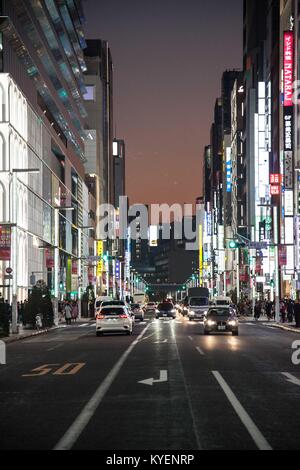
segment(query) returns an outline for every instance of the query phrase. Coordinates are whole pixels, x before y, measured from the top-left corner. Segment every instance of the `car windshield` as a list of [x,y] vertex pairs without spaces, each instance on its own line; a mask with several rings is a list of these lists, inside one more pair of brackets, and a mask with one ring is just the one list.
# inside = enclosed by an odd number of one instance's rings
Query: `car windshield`
[[209,305],[209,299],[204,297],[200,298],[191,298],[190,301],[190,305],[193,306],[205,306]]
[[106,308],[101,310],[101,314],[107,316],[111,316],[122,315],[126,313],[123,308]]
[[162,311],[170,311],[174,309],[173,304],[169,303],[163,303],[159,304],[159,305],[158,309]]
[[227,300],[217,300],[216,303],[216,305],[228,305],[231,303]]
[[154,306],[156,304],[154,303],[148,303],[148,306]]
[[228,309],[213,309],[209,311],[207,316],[210,317],[228,317],[232,316],[231,313],[232,312]]

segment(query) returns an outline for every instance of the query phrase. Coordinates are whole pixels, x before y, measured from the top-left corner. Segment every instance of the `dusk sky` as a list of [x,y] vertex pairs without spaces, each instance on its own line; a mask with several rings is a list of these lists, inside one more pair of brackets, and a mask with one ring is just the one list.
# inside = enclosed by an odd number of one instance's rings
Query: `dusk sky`
[[201,173],[203,149],[208,142],[215,100],[220,94],[220,81],[223,70],[242,67],[242,0],[85,0],[84,4],[86,19],[86,37],[105,39],[109,41],[114,64],[114,110],[118,137],[126,140],[127,156],[127,191],[131,202],[150,203],[185,203],[193,203],[201,193]]

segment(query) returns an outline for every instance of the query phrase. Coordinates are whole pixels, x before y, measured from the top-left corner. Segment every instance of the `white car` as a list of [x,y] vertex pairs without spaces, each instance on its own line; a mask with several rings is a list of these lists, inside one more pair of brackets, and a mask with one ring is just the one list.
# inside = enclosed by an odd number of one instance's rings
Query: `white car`
[[144,308],[145,313],[152,313],[150,312],[154,313],[156,312],[157,304],[154,302],[150,302],[146,304]]
[[105,333],[109,333],[122,332],[128,335],[131,335],[133,330],[134,320],[129,310],[125,306],[115,305],[117,306],[110,305],[102,308],[96,317],[96,335],[101,336]]

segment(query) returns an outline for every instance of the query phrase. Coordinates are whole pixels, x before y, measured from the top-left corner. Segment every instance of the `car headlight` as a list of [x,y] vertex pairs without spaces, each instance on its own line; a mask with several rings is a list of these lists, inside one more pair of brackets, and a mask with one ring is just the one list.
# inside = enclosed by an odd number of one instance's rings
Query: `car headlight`
[[203,315],[207,315],[208,311],[204,311],[203,314]]
[[192,317],[193,315],[194,317],[195,313],[194,311],[190,311],[189,313]]
[[155,311],[155,313],[159,313],[160,312],[157,308]]
[[172,309],[174,310],[171,310],[171,313],[176,313],[176,309]]
[[208,320],[207,324],[209,325],[207,326],[211,326],[216,325],[216,322],[212,320]]
[[237,321],[233,320],[232,320],[227,323],[231,326],[236,326],[237,325]]

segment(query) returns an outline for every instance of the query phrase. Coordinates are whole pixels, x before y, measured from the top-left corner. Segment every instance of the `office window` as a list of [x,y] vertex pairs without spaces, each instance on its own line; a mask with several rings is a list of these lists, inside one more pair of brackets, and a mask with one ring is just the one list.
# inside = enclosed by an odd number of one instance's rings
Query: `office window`
[[87,101],[95,101],[95,85],[86,85],[86,92],[83,96],[84,100]]

